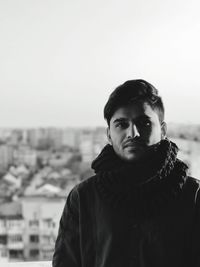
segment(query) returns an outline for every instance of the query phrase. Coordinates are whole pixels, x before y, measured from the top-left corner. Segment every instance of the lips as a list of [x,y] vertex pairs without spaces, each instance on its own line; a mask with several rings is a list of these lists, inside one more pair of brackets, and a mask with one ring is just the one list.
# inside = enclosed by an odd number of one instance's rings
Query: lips
[[124,148],[128,148],[137,149],[142,147],[142,145],[137,143],[129,142],[130,143],[126,143],[124,146]]

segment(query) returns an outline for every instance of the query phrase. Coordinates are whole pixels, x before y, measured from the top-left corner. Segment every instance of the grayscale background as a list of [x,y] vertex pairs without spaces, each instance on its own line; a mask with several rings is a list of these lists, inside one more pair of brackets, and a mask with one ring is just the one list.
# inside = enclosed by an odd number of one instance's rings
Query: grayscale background
[[200,30],[199,1],[175,0],[164,1],[132,0],[128,1],[106,0],[0,0],[0,262],[19,261],[51,261],[61,213],[68,193],[75,184],[92,175],[90,163],[106,143],[105,129],[106,124],[103,118],[103,108],[109,95],[115,87],[129,79],[145,79],[154,85],[159,91],[164,100],[169,137],[176,141],[180,148],[180,157],[190,166],[190,174],[200,179],[200,79],[199,75],[200,57]]

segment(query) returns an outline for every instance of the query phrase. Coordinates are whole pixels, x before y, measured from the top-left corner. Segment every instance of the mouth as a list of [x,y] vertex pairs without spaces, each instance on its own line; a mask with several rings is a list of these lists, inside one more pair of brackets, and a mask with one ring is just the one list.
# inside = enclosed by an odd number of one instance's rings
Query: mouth
[[137,150],[142,148],[145,146],[141,144],[136,143],[138,144],[134,143],[128,143],[124,145],[124,148],[128,148],[133,150]]

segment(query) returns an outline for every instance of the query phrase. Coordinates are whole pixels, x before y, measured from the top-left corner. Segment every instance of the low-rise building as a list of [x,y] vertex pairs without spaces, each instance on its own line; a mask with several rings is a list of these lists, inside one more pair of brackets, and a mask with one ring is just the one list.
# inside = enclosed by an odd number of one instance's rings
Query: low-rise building
[[29,197],[25,197],[20,200],[21,202],[22,208],[25,224],[24,239],[24,243],[25,247],[24,250],[25,260],[51,260],[52,258],[56,239],[58,231],[60,217],[63,210],[66,199],[66,197],[46,197],[40,196],[35,197],[31,196]]
[[0,205],[0,261],[23,261],[24,259],[24,242],[23,238],[24,230],[24,219],[22,215],[20,203],[12,202],[8,203],[5,203]]
[[35,197],[25,197],[14,202],[6,203],[0,205],[0,262],[4,261],[27,261],[50,260],[52,259],[54,248],[59,226],[59,222],[64,206],[66,199],[66,197]]

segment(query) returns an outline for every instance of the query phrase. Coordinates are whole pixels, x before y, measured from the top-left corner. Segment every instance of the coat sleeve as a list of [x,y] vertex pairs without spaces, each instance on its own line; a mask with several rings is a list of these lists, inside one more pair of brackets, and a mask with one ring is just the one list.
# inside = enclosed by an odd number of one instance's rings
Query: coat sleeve
[[75,187],[68,196],[62,215],[60,221],[59,229],[57,239],[55,244],[55,248],[52,263],[52,267],[81,267],[80,246],[79,222],[78,194]]
[[199,187],[196,193],[195,200],[195,221],[194,225],[192,238],[191,245],[191,250],[192,257],[191,255],[190,261],[188,266],[195,267],[199,267],[200,265],[200,187]]

